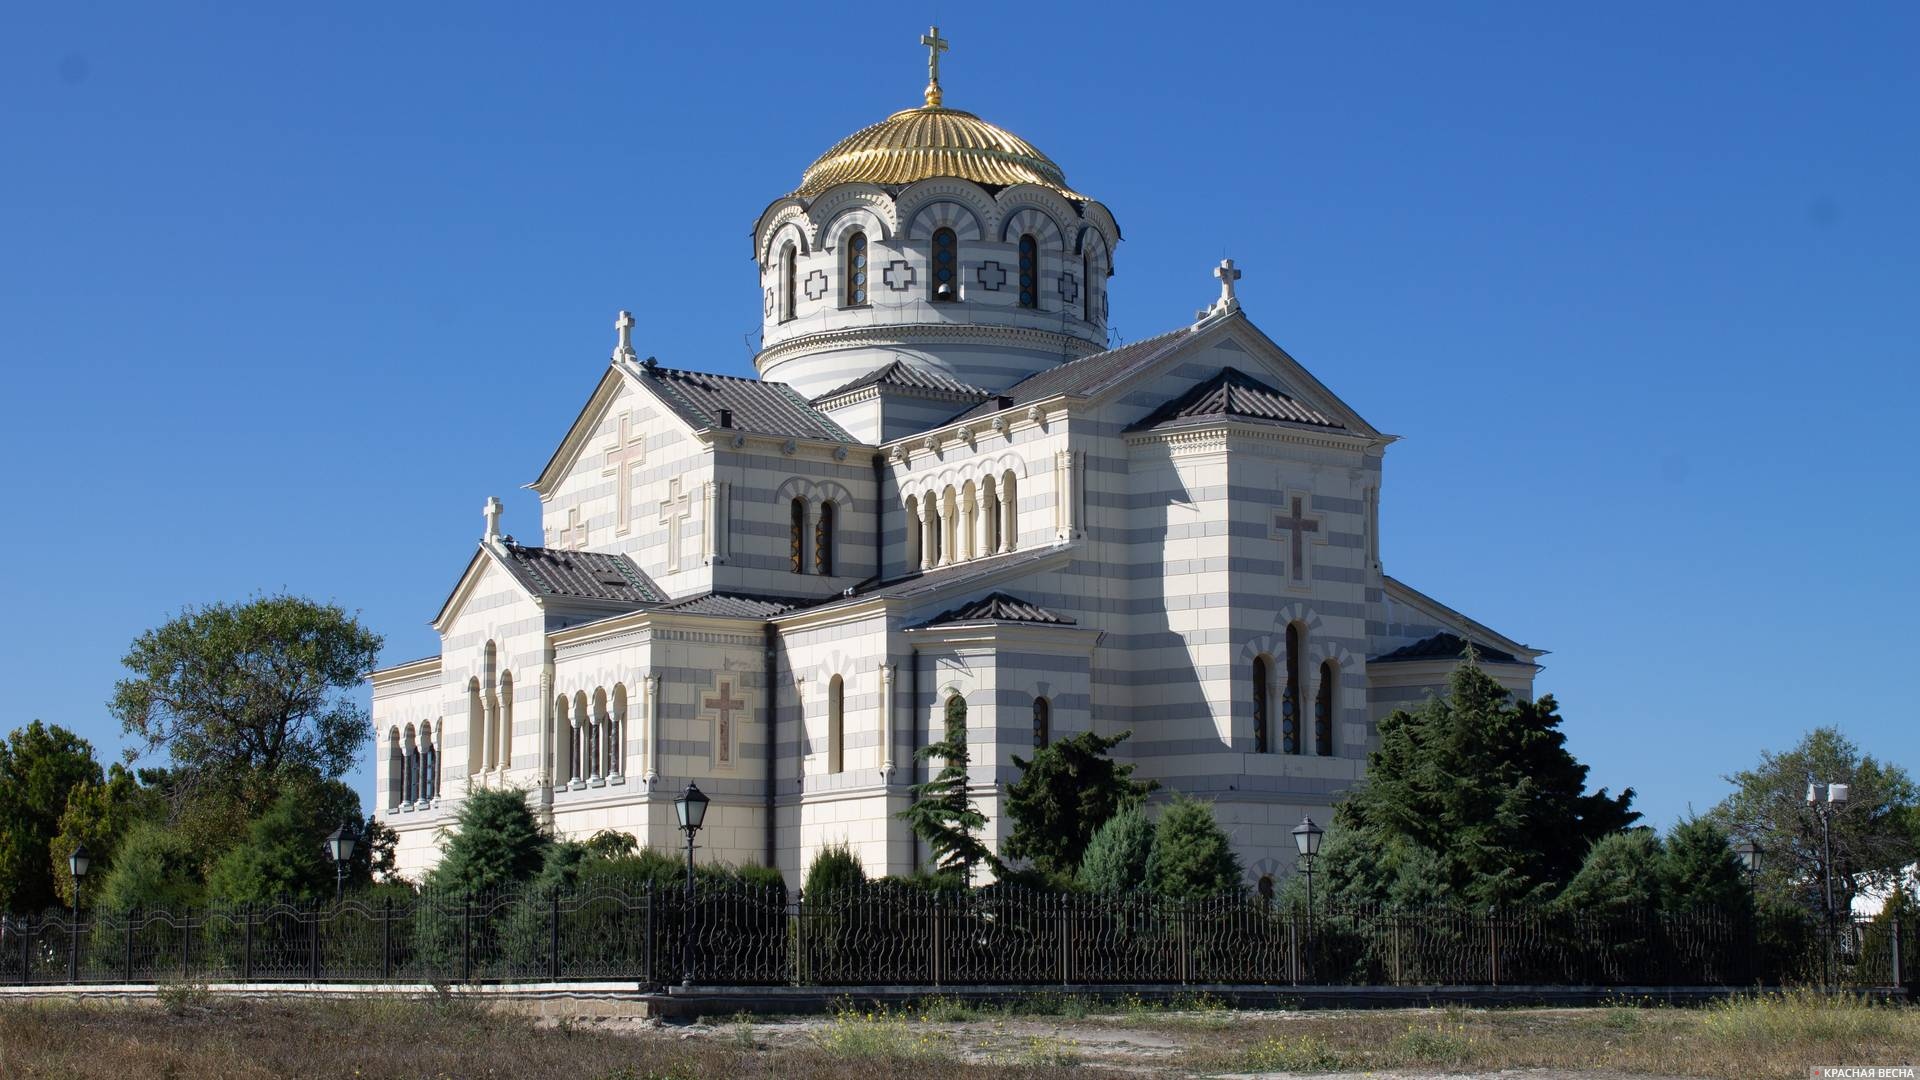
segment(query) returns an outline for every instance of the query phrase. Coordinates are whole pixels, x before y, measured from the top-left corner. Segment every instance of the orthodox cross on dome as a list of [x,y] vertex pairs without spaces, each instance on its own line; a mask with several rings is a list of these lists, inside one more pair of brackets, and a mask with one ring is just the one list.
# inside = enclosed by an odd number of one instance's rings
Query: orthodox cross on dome
[[1273,525],[1275,531],[1284,531],[1290,534],[1289,577],[1293,583],[1306,584],[1307,535],[1312,534],[1314,544],[1324,544],[1328,542],[1323,527],[1324,515],[1304,513],[1306,496],[1292,493],[1289,497],[1290,512],[1276,512]]
[[1221,294],[1218,305],[1224,309],[1236,306],[1235,284],[1243,275],[1241,270],[1235,267],[1232,258],[1223,259],[1213,271],[1213,275],[1221,281]]
[[603,477],[612,477],[616,485],[616,535],[622,535],[629,531],[631,513],[630,498],[633,481],[632,468],[645,462],[645,433],[633,431],[630,413],[622,413],[618,419],[618,430],[614,445],[607,453]]
[[670,480],[669,497],[661,502],[660,524],[667,526],[667,567],[670,572],[678,571],[681,567],[682,534],[686,520],[690,515],[691,496],[681,490],[681,480],[677,477]]
[[919,43],[929,48],[929,80],[925,93],[925,100],[927,107],[936,108],[941,106],[942,94],[939,82],[939,54],[949,51],[950,42],[940,36],[938,26],[931,26],[928,34],[920,36]]
[[703,707],[716,713],[714,734],[715,738],[715,760],[717,764],[732,764],[732,739],[735,710],[744,709],[747,703],[743,699],[732,696],[731,683],[722,679],[717,685],[717,695],[703,698]]
[[631,341],[631,331],[635,321],[629,311],[621,310],[618,314],[615,324],[617,335],[616,346],[612,354],[615,359],[635,357]]

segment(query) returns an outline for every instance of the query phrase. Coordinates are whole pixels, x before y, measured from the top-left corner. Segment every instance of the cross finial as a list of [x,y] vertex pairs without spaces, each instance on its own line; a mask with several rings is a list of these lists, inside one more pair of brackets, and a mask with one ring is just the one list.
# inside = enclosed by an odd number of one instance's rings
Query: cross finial
[[925,93],[925,100],[927,107],[936,108],[941,106],[942,94],[939,82],[939,54],[949,51],[950,42],[940,36],[938,26],[932,26],[927,34],[920,37],[920,44],[929,48],[929,80]]
[[1221,281],[1221,294],[1218,305],[1222,308],[1230,308],[1237,304],[1235,293],[1235,282],[1242,277],[1242,271],[1234,267],[1232,258],[1223,259],[1213,271],[1213,275]]
[[635,356],[631,341],[631,331],[635,321],[629,311],[623,310],[618,313],[615,324],[617,335],[616,347],[613,353],[614,358],[631,358]]
[[484,508],[485,526],[484,540],[491,541],[500,538],[500,531],[499,527],[503,506],[499,498],[490,496],[486,501]]

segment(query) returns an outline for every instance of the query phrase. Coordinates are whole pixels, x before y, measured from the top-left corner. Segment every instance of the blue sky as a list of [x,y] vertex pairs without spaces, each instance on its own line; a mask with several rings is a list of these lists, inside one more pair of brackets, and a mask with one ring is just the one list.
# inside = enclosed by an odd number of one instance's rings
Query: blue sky
[[[1059,3],[946,5],[946,99],[1030,138],[1121,221],[1112,323],[1127,340],[1176,327],[1214,294],[1212,263],[1234,256],[1250,316],[1378,427],[1405,437],[1387,455],[1382,549],[1388,572],[1551,654],[1538,687],[1560,697],[1573,750],[1662,824],[1725,794],[1721,776],[1820,723],[1838,723],[1868,751],[1914,766],[1920,733],[1906,676],[1914,607],[1916,305],[1920,8],[1904,5],[1260,5],[1157,8]],[[732,5],[348,5],[301,9],[181,4],[16,6],[0,39],[0,452],[11,465],[0,648],[12,672],[0,727],[44,717],[117,748],[118,727],[104,709],[128,641],[185,605],[284,589],[341,602],[387,636],[389,662],[435,651],[430,619],[471,551],[487,494],[507,498],[507,531],[538,535],[530,481],[601,373],[618,308],[635,311],[637,348],[673,365],[747,374],[758,309],[748,232],[757,213],[839,137],[919,99],[930,10]]]

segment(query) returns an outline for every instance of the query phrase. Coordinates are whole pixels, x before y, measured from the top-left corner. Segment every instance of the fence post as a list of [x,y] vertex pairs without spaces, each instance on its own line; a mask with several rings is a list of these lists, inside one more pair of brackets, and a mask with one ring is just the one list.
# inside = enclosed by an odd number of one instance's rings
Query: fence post
[[1190,920],[1188,903],[1184,899],[1178,903],[1175,913],[1178,947],[1179,980],[1184,984],[1192,982],[1192,960],[1189,933]]
[[1891,948],[1889,985],[1896,987],[1904,985],[1902,966],[1901,945],[1901,913],[1896,911],[1891,913],[1890,923],[1891,929],[1890,950]]
[[31,942],[33,922],[31,918],[22,918],[20,934],[21,942],[21,986],[30,984],[31,968]]
[[137,915],[137,907],[128,911],[125,916],[126,924],[124,943],[123,970],[123,981],[129,984],[133,982],[134,952],[134,921]]
[[253,915],[250,902],[243,906],[243,949],[242,982],[252,982],[253,934]]
[[557,886],[550,895],[550,956],[549,977],[551,981],[558,981],[560,977],[560,904]]
[[931,965],[931,980],[933,985],[937,987],[941,985],[941,963],[943,951],[943,943],[940,896],[936,891],[932,899],[932,924],[930,957]]
[[1287,920],[1288,977],[1290,982],[1298,985],[1300,970],[1298,947],[1298,921],[1297,910],[1290,905]]
[[655,889],[653,880],[648,880],[646,884],[645,957],[644,963],[646,984],[651,988],[657,987],[655,975],[656,927]]
[[1069,984],[1068,927],[1068,913],[1066,905],[1066,896],[1058,896],[1054,904],[1057,933],[1058,969],[1059,980],[1063,986]]
[[384,897],[382,919],[382,980],[392,979],[392,945],[391,941],[392,923],[392,896]]
[[190,906],[183,910],[181,917],[181,973],[183,981],[191,981],[191,954],[192,910]]
[[320,910],[316,906],[309,914],[309,973],[310,981],[319,982],[321,967],[320,916]]
[[462,943],[463,954],[462,959],[462,980],[470,982],[472,977],[471,933],[471,896],[463,894]]
[[1499,983],[1498,950],[1498,929],[1497,908],[1491,905],[1487,910],[1487,917],[1489,950],[1488,954],[1490,981],[1496,987]]

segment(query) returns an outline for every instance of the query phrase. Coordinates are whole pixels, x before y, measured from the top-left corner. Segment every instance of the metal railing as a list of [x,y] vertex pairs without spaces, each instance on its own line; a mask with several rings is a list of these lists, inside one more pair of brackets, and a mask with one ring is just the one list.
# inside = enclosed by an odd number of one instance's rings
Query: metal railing
[[1553,909],[1347,908],[1306,912],[1242,894],[1196,899],[1035,892],[1008,885],[955,893],[877,882],[829,894],[790,898],[781,886],[702,884],[693,896],[667,886],[566,892],[515,890],[476,896],[421,895],[311,905],[217,906],[180,911],[146,910],[0,919],[0,985],[209,982],[479,982],[622,981],[650,987],[679,983],[752,985],[1079,986],[1103,984],[1721,986],[1821,983],[1854,987],[1909,986],[1918,974],[1910,953],[1915,920],[1844,918],[1830,936],[1816,918],[1761,920],[1715,911],[1590,914]]

